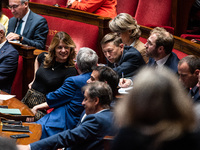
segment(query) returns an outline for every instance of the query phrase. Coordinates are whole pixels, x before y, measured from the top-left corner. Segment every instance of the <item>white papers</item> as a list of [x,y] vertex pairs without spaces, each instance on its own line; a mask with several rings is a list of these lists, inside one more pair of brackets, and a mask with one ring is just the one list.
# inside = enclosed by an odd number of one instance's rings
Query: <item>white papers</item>
[[0,94],[0,100],[7,100],[12,98],[16,96],[14,95],[12,95]]
[[0,108],[0,112],[6,114],[17,115],[21,115],[21,111],[18,109],[2,108]]
[[132,86],[127,88],[122,88],[118,89],[118,93],[123,94],[128,94],[129,92],[133,87]]

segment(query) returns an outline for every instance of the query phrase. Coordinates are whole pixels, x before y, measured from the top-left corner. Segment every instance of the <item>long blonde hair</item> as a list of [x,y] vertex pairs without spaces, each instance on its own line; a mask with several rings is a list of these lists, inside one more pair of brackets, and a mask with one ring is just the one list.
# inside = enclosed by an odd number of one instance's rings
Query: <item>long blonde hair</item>
[[61,31],[61,32],[56,33],[51,42],[51,43],[49,47],[48,54],[44,55],[46,56],[44,62],[44,68],[48,68],[53,66],[55,62],[56,55],[55,54],[55,50],[56,46],[58,46],[61,40],[62,41],[69,47],[70,47],[70,54],[68,58],[67,59],[67,66],[65,67],[73,67],[74,65],[74,60],[73,60],[75,57],[75,50],[76,46],[74,42],[70,36],[66,33]]

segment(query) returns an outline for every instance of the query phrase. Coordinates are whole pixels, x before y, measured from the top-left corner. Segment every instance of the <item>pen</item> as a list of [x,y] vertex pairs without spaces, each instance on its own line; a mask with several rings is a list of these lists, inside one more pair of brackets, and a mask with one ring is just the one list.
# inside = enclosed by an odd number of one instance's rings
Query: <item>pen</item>
[[122,78],[124,78],[124,73],[122,71]]

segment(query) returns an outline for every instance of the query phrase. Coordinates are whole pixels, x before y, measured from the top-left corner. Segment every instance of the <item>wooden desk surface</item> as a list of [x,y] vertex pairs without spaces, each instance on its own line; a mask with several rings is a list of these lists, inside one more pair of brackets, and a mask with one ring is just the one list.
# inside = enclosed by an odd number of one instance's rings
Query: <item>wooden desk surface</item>
[[[27,106],[16,98],[10,98],[12,99],[4,100],[0,100],[0,105],[5,105],[9,107],[7,108],[16,108],[20,109],[21,113],[21,115],[14,115],[4,114],[0,113],[0,117],[5,117],[3,118],[18,120],[25,121],[26,119],[26,117],[33,117],[34,115],[28,106]],[[8,94],[5,92],[1,91],[1,94]]]
[[24,126],[29,126],[29,128],[30,132],[18,132],[6,131],[2,131],[2,125],[0,125],[0,136],[10,138],[10,135],[23,134],[28,134],[30,137],[16,139],[16,144],[19,144],[26,145],[37,141],[40,140],[42,132],[42,128],[40,124],[32,123],[23,123]]

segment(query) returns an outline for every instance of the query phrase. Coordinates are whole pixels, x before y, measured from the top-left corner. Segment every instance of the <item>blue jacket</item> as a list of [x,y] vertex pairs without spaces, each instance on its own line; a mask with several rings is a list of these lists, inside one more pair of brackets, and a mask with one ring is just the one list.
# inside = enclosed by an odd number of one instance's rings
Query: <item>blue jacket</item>
[[48,137],[65,130],[68,129],[73,129],[79,121],[80,117],[81,114],[84,109],[82,105],[82,102],[84,98],[83,91],[82,93],[81,89],[86,83],[86,82],[90,77],[91,73],[87,73],[76,76],[70,77],[69,77],[65,80],[63,85],[58,89],[57,90],[46,95],[46,99],[49,106],[54,109],[53,111],[46,115],[36,122],[42,125],[42,135],[41,139]]
[[10,43],[6,41],[6,42],[2,47],[0,50],[0,89],[8,93],[10,93],[12,84],[15,76],[18,64],[18,52]]
[[113,130],[112,126],[113,122],[113,115],[111,111],[109,110],[104,110],[100,112],[95,114],[91,114],[85,117],[85,118],[81,124],[77,127],[71,130],[67,130],[42,140],[38,141],[34,143],[30,144],[31,148],[31,150],[55,150],[58,148],[66,147],[70,147],[71,149],[72,150],[74,149],[79,150],[102,150],[103,148],[103,142],[102,140],[104,136],[109,135],[113,135]]
[[143,58],[138,50],[131,46],[124,46],[123,54],[122,55],[119,62],[118,61],[117,66],[114,67],[114,64],[108,63],[108,66],[112,68],[117,72],[121,79],[122,75],[122,71],[124,73],[124,77],[131,77],[135,75],[137,71],[141,66],[146,64],[143,59]]
[[[30,13],[27,19],[27,21],[24,28],[23,35],[22,33],[23,39],[22,44],[27,44],[27,45],[35,47],[39,49],[45,49],[46,40],[48,32],[48,26],[47,22],[45,18],[39,15],[34,13],[35,12],[30,11]],[[7,34],[10,34],[8,33],[13,32],[14,33],[18,20],[17,18],[13,17],[9,20],[8,30]]]
[[[176,73],[178,73],[178,65],[179,59],[176,54],[172,52],[171,54],[164,65],[169,68]],[[154,65],[155,60],[153,58],[149,58],[148,66],[149,65],[151,66]]]

